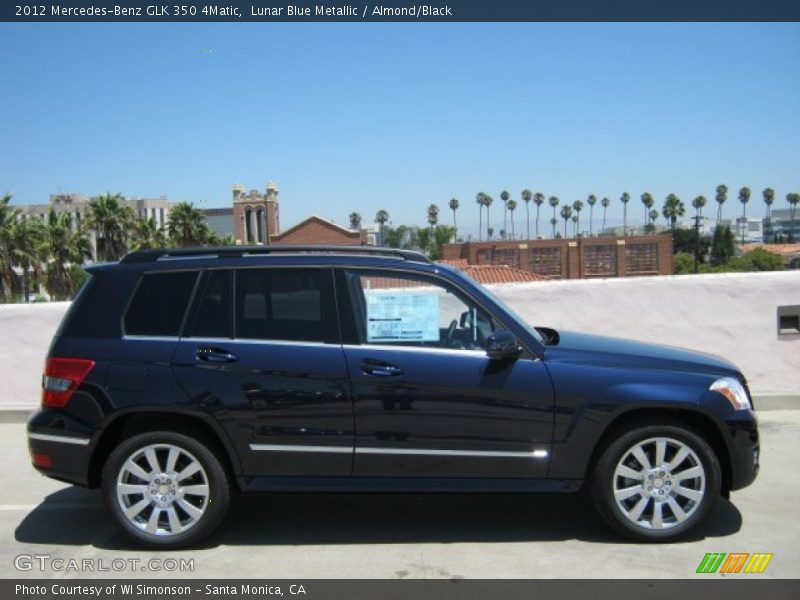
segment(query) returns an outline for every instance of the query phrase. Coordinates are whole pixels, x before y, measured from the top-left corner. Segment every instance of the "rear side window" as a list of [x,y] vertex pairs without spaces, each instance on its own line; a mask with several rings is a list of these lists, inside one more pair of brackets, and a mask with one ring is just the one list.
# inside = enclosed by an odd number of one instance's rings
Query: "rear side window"
[[181,324],[198,274],[195,270],[179,272],[145,274],[136,289],[134,295],[124,319],[124,334],[129,335],[166,336],[179,336]]
[[331,271],[327,269],[305,268],[290,269],[244,269],[236,272],[236,337],[250,339],[325,342],[333,343],[338,340]]

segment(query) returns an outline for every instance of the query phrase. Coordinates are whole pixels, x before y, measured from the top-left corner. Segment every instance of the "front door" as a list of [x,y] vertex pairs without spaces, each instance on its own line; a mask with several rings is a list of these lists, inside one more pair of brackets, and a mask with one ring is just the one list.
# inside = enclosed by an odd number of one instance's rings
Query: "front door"
[[354,442],[353,411],[344,354],[339,339],[333,288],[333,277],[331,268],[244,268],[207,271],[201,282],[196,301],[173,359],[173,367],[191,402],[213,413],[227,430],[237,448],[247,476],[350,476]]
[[352,270],[339,280],[350,292],[356,343],[344,345],[347,363],[351,378],[356,420],[356,447],[353,473],[357,476],[419,477],[479,477],[483,478],[544,477],[548,468],[553,422],[554,399],[550,379],[542,362],[534,356],[525,353],[516,360],[492,360],[484,353],[487,336],[503,324],[449,282],[426,274]]

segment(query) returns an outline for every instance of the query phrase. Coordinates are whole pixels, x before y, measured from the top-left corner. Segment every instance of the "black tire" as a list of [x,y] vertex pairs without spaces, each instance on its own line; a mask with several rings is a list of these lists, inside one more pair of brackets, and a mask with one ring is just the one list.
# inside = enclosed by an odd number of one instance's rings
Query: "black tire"
[[[224,467],[212,443],[204,443],[204,439],[172,431],[153,431],[135,435],[122,441],[109,455],[102,472],[102,491],[104,500],[115,520],[125,533],[139,544],[148,548],[169,549],[184,547],[195,544],[209,535],[220,525],[228,510],[231,500],[231,487]],[[147,469],[149,462],[143,453],[146,448],[154,448],[159,464],[166,473],[171,448],[179,449],[177,463],[172,465],[172,473],[185,472],[180,467],[198,464],[202,468],[188,478],[180,479],[175,475],[157,481],[164,483],[163,489],[168,489],[165,482],[170,481],[171,490],[153,499],[137,492],[123,493],[119,483],[121,478],[137,487],[147,488],[146,493],[162,489],[153,480],[143,485],[144,477],[131,477],[132,471],[126,465],[129,458],[136,457],[137,463]],[[133,521],[125,515],[123,504],[133,509],[133,505],[143,504],[144,508],[132,518],[144,521],[158,509],[159,513],[155,518],[156,534],[146,531],[146,523]],[[206,495],[183,495],[190,484],[195,489],[205,488]],[[166,508],[159,508],[157,502],[167,497]],[[172,517],[176,518],[173,531]],[[183,506],[193,510],[189,513]]]
[[[660,424],[641,424],[624,431],[603,450],[595,464],[591,475],[590,495],[597,512],[612,529],[626,538],[642,542],[667,542],[679,539],[695,528],[707,515],[720,495],[721,475],[719,461],[714,451],[702,437],[685,425],[676,422]],[[660,471],[653,473],[656,479],[651,482],[646,474],[640,482],[614,473],[623,458],[630,460],[633,448],[642,443],[648,459],[656,457],[648,452],[655,449],[654,438],[673,440],[677,445],[667,445],[668,451],[679,449],[681,443],[693,453],[681,464],[686,468],[700,466],[703,470],[702,479],[680,480],[689,482],[687,486],[695,485],[699,490],[691,490],[693,496],[700,496],[700,500],[691,500],[679,494],[678,478],[667,469],[667,480],[660,477]],[[641,485],[638,494],[618,502],[614,493],[615,482],[619,485],[621,495]],[[662,516],[663,528],[654,528],[656,510]],[[640,461],[632,463],[634,471],[640,466],[643,473],[650,473]],[[636,518],[636,508],[641,500],[646,511]],[[664,502],[679,503],[675,510]],[[683,473],[677,464],[674,469],[677,475]],[[650,497],[663,492],[666,497]],[[682,522],[678,515],[685,509]],[[658,467],[653,459],[650,467]],[[620,503],[629,508],[627,514]],[[677,458],[677,450],[672,456]],[[669,460],[662,460],[669,465]]]

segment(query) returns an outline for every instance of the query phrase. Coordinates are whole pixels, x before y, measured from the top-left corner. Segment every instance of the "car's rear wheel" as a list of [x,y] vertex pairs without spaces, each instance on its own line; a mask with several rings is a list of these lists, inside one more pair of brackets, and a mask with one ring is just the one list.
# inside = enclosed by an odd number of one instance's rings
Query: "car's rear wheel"
[[181,433],[166,431],[158,431],[139,434],[125,440],[114,449],[105,464],[102,477],[103,496],[115,519],[125,532],[139,543],[150,547],[175,548],[195,543],[210,534],[222,521],[230,503],[230,488],[224,468],[214,451],[200,441]]
[[626,537],[640,541],[670,541],[680,538],[698,525],[711,509],[720,493],[721,477],[719,462],[714,452],[705,440],[696,433],[680,425],[647,425],[630,429],[615,440],[603,451],[594,468],[591,485],[592,499],[599,513],[614,530]]

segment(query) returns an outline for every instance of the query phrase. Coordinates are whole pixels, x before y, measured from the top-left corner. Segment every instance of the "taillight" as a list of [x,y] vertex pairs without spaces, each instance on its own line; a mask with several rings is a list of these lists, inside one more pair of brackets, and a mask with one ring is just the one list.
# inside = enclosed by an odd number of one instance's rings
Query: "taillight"
[[95,361],[86,359],[64,358],[47,358],[42,384],[42,406],[61,408],[65,406],[79,385],[95,365]]

